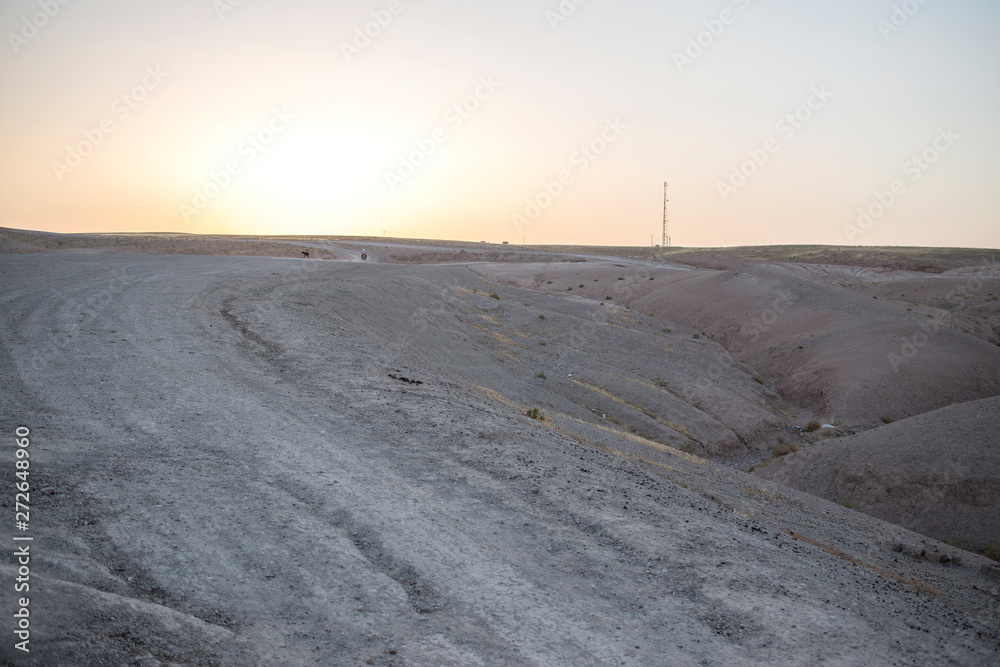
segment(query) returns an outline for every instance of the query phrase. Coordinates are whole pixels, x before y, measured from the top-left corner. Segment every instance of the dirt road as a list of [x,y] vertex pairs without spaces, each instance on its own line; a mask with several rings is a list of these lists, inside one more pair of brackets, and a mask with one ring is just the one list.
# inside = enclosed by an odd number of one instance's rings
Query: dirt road
[[[32,432],[32,653],[12,649],[14,565],[0,565],[4,620],[0,658],[13,664],[659,665],[698,664],[996,664],[1000,657],[1000,600],[971,553],[959,565],[931,563],[895,550],[918,539],[910,532],[698,458],[610,423],[577,396],[603,371],[633,384],[695,371],[708,359],[723,364],[736,412],[698,418],[703,433],[766,431],[777,408],[720,347],[679,330],[673,339],[611,306],[498,286],[463,267],[401,266],[244,257],[43,254],[3,256],[0,265],[3,479],[13,479],[13,429],[26,425]],[[674,356],[629,360],[638,340],[672,348]],[[2,497],[4,514],[13,514],[13,491]],[[523,414],[536,405],[544,421]]]

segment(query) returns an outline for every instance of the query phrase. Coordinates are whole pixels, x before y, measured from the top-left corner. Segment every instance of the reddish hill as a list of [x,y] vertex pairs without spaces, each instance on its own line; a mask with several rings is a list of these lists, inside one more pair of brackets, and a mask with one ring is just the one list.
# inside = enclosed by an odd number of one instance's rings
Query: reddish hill
[[[1000,394],[1000,349],[981,337],[950,328],[951,314],[869,296],[856,290],[810,278],[795,266],[730,262],[730,268],[680,271],[654,267],[597,262],[580,265],[546,265],[498,268],[495,272],[511,281],[540,288],[604,300],[695,329],[719,343],[772,384],[790,402],[826,420],[841,420],[846,426],[868,427],[880,424],[883,417],[901,419],[953,404]],[[989,291],[1000,292],[998,278],[990,278]]]
[[838,502],[849,504],[868,514],[912,529],[939,540],[951,540],[968,549],[978,551],[991,542],[1000,544],[1000,441],[1000,396],[948,407],[852,436],[824,442],[787,457],[757,472],[759,476]]

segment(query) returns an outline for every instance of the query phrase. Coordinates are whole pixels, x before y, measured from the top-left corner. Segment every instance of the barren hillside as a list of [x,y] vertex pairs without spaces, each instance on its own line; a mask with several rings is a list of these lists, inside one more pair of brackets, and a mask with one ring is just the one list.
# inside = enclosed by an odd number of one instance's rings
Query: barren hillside
[[[267,242],[327,252],[341,261],[227,255],[253,240],[204,239],[196,254],[124,252],[114,244],[0,256],[0,366],[4,375],[0,420],[9,438],[20,425],[31,431],[32,647],[44,664],[357,664],[409,665],[802,664],[995,664],[1000,656],[1000,569],[994,562],[826,500],[743,472],[727,462],[761,460],[812,408],[726,344],[724,332],[697,325],[718,307],[725,274],[564,254],[559,262],[384,263],[390,255],[441,252],[440,246],[369,240],[273,239]],[[766,267],[758,277],[760,295],[794,276]],[[689,283],[698,286],[703,312],[678,297]],[[729,278],[756,312],[748,277]],[[841,302],[877,321],[857,300],[876,300],[850,292]],[[0,585],[13,588],[17,569],[0,564]],[[15,459],[6,456],[0,471],[11,480]],[[4,596],[2,614],[11,619],[16,601]],[[18,659],[7,641],[0,650],[7,663]],[[800,298],[825,292],[813,285]],[[357,260],[363,243],[371,258]],[[13,496],[0,500],[13,513]]]
[[759,471],[757,475],[824,497],[940,540],[945,540],[974,551],[981,551],[991,544],[1000,547],[1000,424],[1000,398],[995,397],[948,407],[852,436],[822,443],[791,455]]

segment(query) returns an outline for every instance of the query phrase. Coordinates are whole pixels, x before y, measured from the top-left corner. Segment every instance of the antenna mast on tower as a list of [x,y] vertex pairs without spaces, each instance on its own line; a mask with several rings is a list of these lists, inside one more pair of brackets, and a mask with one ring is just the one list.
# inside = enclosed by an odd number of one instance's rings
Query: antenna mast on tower
[[663,222],[662,243],[662,247],[669,248],[671,241],[668,231],[668,211],[667,207],[668,203],[667,193],[668,183],[664,182],[664,207]]

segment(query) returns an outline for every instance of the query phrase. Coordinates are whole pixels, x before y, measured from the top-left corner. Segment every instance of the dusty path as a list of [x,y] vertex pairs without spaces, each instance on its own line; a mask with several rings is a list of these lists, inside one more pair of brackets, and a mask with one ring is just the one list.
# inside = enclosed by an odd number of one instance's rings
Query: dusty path
[[[6,255],[0,265],[0,371],[5,379],[0,420],[6,439],[20,423],[32,428],[34,504],[33,664],[380,664],[403,665],[923,664],[996,664],[1000,651],[998,600],[970,554],[960,566],[929,563],[892,550],[915,535],[842,508],[633,438],[602,425],[534,380],[528,351],[490,348],[495,330],[476,313],[500,301],[492,317],[563,323],[567,338],[591,305],[491,285],[461,267],[414,267],[236,257]],[[523,416],[523,407],[545,399],[553,407],[545,423]],[[590,332],[596,337],[651,334],[604,323]],[[566,349],[548,362],[561,373],[581,362]],[[0,659],[32,665],[13,651],[5,624]],[[11,591],[14,569],[4,563],[0,586]],[[747,410],[766,412],[766,401],[747,395]],[[0,474],[11,479],[13,458],[4,454]],[[722,354],[693,344],[685,356]],[[4,594],[3,618],[11,619],[13,601]]]

